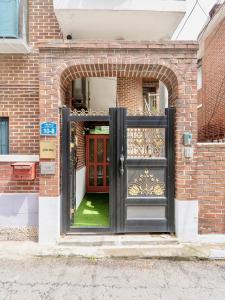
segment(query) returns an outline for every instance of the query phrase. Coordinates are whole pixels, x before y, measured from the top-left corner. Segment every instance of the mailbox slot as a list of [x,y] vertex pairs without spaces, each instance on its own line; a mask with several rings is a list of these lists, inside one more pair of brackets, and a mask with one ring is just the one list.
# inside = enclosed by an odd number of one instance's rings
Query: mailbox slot
[[11,165],[13,169],[12,172],[12,179],[15,180],[34,180],[35,178],[35,163],[15,163]]

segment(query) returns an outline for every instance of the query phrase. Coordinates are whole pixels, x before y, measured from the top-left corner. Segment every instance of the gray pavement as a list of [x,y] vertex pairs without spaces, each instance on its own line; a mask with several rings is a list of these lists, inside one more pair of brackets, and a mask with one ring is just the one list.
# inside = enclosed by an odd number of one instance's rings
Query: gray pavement
[[210,299],[217,300],[225,300],[225,261],[185,261],[165,260],[143,259],[105,259],[67,257],[32,257],[13,260],[14,259],[0,258],[0,300],[11,299],[21,300],[26,299],[32,300],[39,299],[94,299],[98,300],[103,299],[145,299],[152,300],[159,299],[174,300],[178,299],[185,300],[191,299],[204,300]]

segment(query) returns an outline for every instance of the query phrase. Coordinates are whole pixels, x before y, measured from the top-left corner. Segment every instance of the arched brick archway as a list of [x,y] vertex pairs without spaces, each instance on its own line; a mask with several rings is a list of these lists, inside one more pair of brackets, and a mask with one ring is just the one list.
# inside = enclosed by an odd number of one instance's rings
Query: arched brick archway
[[90,64],[79,64],[79,62],[74,62],[75,65],[71,65],[73,62],[69,61],[71,62],[65,63],[59,67],[56,73],[56,80],[58,88],[60,85],[60,90],[65,92],[67,89],[70,82],[78,78],[91,77],[114,77],[143,78],[153,78],[162,81],[168,89],[169,102],[170,106],[174,106],[178,97],[178,80],[180,77],[179,70],[172,70],[172,68],[175,69],[171,64],[171,66],[156,64],[152,64],[151,60],[149,63],[146,60],[145,64],[138,64],[134,62],[125,64],[112,64],[108,63]]
[[[185,204],[197,199],[196,194],[196,183],[195,179],[196,169],[197,116],[197,70],[196,57],[197,45],[193,43],[178,43],[174,42],[166,43],[139,43],[131,44],[124,42],[111,43],[109,42],[102,45],[97,42],[88,43],[80,42],[72,44],[45,44],[40,47],[40,121],[42,122],[51,120],[57,122],[60,132],[60,106],[62,106],[66,90],[71,80],[83,77],[130,77],[132,78],[149,77],[157,79],[161,81],[166,85],[169,95],[169,104],[176,107],[176,122],[175,137],[176,141],[175,145],[176,159],[175,165],[176,175],[176,193],[175,197],[180,206],[183,201]],[[56,174],[51,176],[40,175],[40,199],[55,197],[60,200],[60,147],[61,143],[60,134],[56,137],[50,139],[56,143],[57,152],[56,161]],[[193,158],[187,160],[184,156],[183,135],[184,131],[190,131],[193,135],[192,150],[193,148]],[[182,208],[181,219],[183,220],[186,216],[186,210]],[[195,221],[191,212],[191,217],[187,220],[190,224]],[[46,137],[41,137],[40,141],[46,140]]]

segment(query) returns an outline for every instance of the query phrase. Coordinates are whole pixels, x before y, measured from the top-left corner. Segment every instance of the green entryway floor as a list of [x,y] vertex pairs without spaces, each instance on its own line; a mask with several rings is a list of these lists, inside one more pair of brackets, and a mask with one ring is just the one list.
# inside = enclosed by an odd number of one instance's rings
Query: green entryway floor
[[90,226],[99,227],[109,227],[110,223],[109,222],[109,194],[101,193],[89,193],[84,196],[84,197],[79,206],[75,214],[74,219],[74,224],[71,226],[82,227]]

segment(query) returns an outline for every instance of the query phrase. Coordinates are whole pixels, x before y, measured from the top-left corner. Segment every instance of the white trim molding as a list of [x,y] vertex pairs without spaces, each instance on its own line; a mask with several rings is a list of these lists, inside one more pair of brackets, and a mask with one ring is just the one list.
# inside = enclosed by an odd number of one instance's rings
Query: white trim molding
[[8,155],[0,155],[0,162],[39,162],[39,155],[22,155],[14,154],[10,154]]

